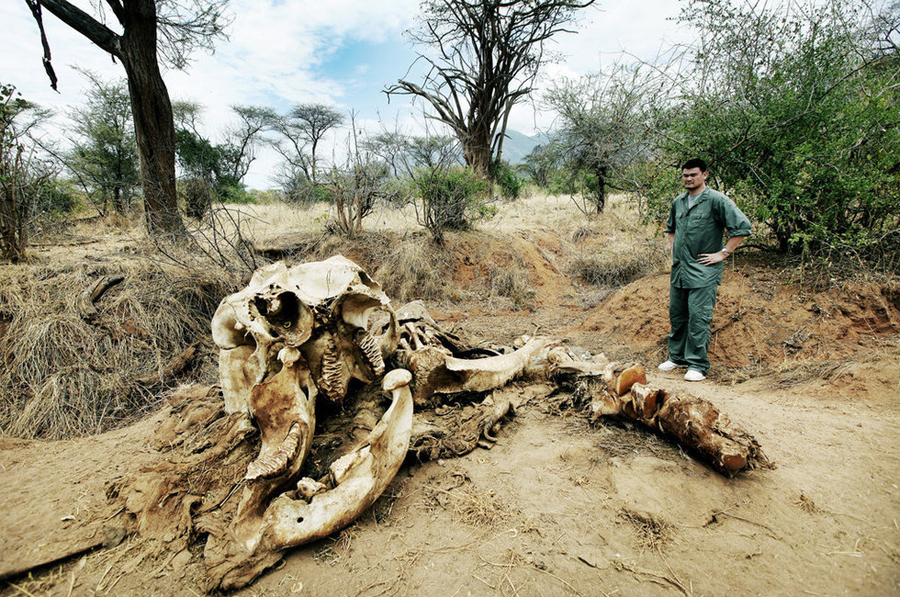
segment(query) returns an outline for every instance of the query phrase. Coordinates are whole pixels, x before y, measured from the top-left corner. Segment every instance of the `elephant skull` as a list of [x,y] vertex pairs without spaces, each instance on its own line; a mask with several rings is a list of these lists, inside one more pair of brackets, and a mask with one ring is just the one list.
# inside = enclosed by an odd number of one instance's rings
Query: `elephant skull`
[[[258,270],[244,290],[226,297],[221,303],[212,321],[213,338],[220,350],[220,378],[227,411],[248,413],[260,428],[262,445],[259,455],[248,467],[246,480],[262,482],[249,486],[255,495],[243,501],[242,512],[259,507],[267,494],[284,480],[297,474],[310,447],[315,425],[315,402],[319,393],[332,402],[342,402],[352,378],[368,383],[384,373],[385,357],[395,351],[398,336],[395,316],[385,293],[360,267],[340,255],[324,261],[307,263],[288,268],[282,261]],[[371,313],[380,308],[391,316],[387,331],[379,338],[369,332],[368,324]]]

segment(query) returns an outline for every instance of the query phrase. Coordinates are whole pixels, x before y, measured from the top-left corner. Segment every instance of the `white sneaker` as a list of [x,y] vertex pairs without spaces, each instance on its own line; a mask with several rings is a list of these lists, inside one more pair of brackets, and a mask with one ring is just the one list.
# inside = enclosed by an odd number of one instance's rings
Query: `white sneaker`
[[706,375],[697,370],[689,369],[684,376],[684,380],[694,382],[702,381],[706,379]]
[[671,371],[682,366],[670,360],[666,360],[665,362],[661,363],[658,367],[659,370],[664,371]]

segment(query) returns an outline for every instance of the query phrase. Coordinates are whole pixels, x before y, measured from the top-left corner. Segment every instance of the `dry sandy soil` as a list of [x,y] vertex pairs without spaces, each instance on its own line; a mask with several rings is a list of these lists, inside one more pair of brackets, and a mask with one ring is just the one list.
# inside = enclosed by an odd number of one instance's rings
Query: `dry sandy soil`
[[[334,536],[288,553],[282,564],[236,594],[243,596],[272,595],[416,595],[459,597],[478,595],[900,595],[900,288],[845,283],[823,291],[804,290],[776,271],[738,256],[726,274],[715,316],[709,381],[687,384],[677,373],[657,373],[653,366],[663,355],[667,279],[664,272],[631,282],[591,307],[582,300],[589,291],[565,274],[562,245],[569,236],[551,225],[532,227],[501,237],[491,232],[460,239],[454,277],[463,285],[477,269],[512,247],[527,265],[537,295],[531,308],[487,307],[481,302],[435,304],[432,313],[443,325],[501,343],[523,332],[552,334],[613,358],[639,358],[650,366],[650,381],[667,389],[686,391],[707,399],[755,437],[776,467],[725,479],[670,442],[629,423],[609,420],[592,426],[582,411],[562,408],[560,400],[527,402],[502,429],[499,444],[455,459],[405,464],[383,497],[353,525]],[[153,464],[162,457],[153,447],[152,435],[169,414],[168,407],[135,425],[99,436],[49,443],[0,438],[0,595],[200,595],[204,571],[200,544],[147,557],[139,535],[115,536],[106,491],[121,475]],[[29,563],[75,553],[54,563],[28,572]],[[81,551],[104,540],[111,546]]]

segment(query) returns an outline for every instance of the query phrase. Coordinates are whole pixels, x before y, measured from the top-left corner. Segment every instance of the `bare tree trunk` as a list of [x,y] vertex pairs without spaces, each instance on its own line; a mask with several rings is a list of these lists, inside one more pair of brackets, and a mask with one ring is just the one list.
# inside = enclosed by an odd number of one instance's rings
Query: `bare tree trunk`
[[0,259],[14,263],[19,260],[19,255],[18,244],[15,232],[17,228],[15,220],[16,209],[15,194],[15,186],[13,181],[3,187],[2,205],[0,205]]
[[157,58],[157,17],[155,0],[127,0],[110,5],[123,27],[123,33],[118,35],[66,0],[40,0],[40,4],[65,23],[86,37],[105,51],[121,59],[126,72],[131,100],[136,139],[140,156],[146,225],[149,233],[155,236],[183,236],[186,232],[178,211],[175,181],[175,157],[174,126],[170,99],[159,69]]
[[3,149],[10,149],[13,156],[0,154],[0,162],[2,166],[0,179],[2,192],[0,199],[0,258],[11,263],[16,263],[25,257],[25,241],[22,237],[22,232],[25,228],[20,217],[20,208],[18,200],[19,186],[23,173],[21,168],[22,158],[22,147],[11,146]]
[[136,0],[125,3],[125,25],[121,40],[122,61],[127,73],[136,138],[140,156],[147,231],[153,235],[181,236],[186,233],[178,210],[175,180],[175,149],[173,115],[170,99],[159,69],[156,53],[156,6],[154,0]]
[[466,135],[458,134],[462,140],[461,143],[463,150],[466,163],[469,166],[482,178],[488,179],[490,176],[492,152],[491,133],[490,127],[485,125],[479,125],[475,130],[471,131]]
[[605,207],[606,194],[605,189],[607,174],[607,168],[599,164],[596,170],[597,181],[596,198],[595,203],[596,213],[598,214],[602,213]]

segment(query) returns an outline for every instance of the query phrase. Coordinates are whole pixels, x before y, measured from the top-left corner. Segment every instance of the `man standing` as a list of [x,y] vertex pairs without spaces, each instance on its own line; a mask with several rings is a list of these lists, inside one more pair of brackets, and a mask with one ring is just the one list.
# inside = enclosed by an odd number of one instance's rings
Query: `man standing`
[[[713,310],[724,267],[722,263],[752,231],[750,221],[727,196],[707,187],[708,172],[706,162],[700,159],[691,159],[682,166],[683,184],[686,191],[673,201],[666,230],[673,255],[670,286],[670,315],[671,331],[668,337],[669,359],[659,365],[659,370],[670,371],[680,367],[688,367],[684,379],[688,381],[703,381],[710,365],[707,355]],[[723,239],[726,229],[729,237],[723,249]]]

